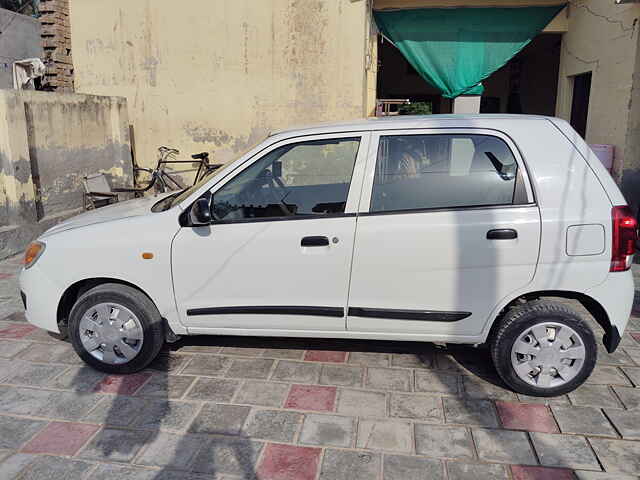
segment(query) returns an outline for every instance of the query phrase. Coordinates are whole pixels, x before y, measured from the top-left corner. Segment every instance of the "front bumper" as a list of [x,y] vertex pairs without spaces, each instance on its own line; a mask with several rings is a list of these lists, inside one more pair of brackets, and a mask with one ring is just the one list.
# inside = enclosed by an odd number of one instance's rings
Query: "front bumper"
[[62,296],[63,291],[46,276],[37,264],[28,269],[23,269],[19,279],[21,295],[25,306],[25,316],[28,322],[38,327],[54,333],[60,333],[57,322],[57,310],[59,301]]

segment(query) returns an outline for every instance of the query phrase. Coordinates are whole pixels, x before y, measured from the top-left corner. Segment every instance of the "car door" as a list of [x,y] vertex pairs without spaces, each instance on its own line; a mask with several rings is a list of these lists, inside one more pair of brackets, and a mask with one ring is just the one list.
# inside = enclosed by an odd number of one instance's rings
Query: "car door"
[[184,324],[194,333],[220,329],[237,334],[258,334],[262,330],[270,334],[312,330],[344,331],[349,277],[355,231],[357,203],[359,199],[369,137],[367,132],[293,138],[274,144],[243,165],[238,173],[210,189],[213,221],[209,227],[182,227],[173,242],[172,261],[176,301]]
[[371,137],[372,154],[367,168],[357,226],[348,311],[347,328],[352,331],[412,334],[423,334],[425,338],[469,341],[481,333],[490,313],[502,298],[530,282],[535,272],[540,242],[540,217],[522,160],[515,145],[507,136],[492,130],[438,130],[380,132]]

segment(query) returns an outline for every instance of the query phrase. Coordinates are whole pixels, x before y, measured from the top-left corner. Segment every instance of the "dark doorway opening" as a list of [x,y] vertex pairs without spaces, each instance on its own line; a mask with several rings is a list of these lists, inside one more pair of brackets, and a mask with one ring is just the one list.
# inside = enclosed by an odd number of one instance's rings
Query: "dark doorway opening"
[[592,76],[592,72],[588,72],[574,76],[573,87],[573,95],[570,122],[573,128],[584,138],[586,137],[586,133],[588,116],[588,111]]
[[[534,38],[522,51],[484,81],[485,91],[481,100],[481,113],[517,113],[547,115],[555,115],[562,34],[543,33]],[[412,102],[424,102],[431,103],[433,113],[452,113],[452,101],[441,96],[438,90],[431,86],[414,70],[401,53],[390,41],[379,35],[378,54],[379,60],[377,94],[377,99],[408,99]]]
[[378,60],[377,99],[409,99],[412,103],[423,102],[430,104],[432,113],[451,113],[450,100],[442,98],[439,91],[424,80],[420,75],[409,63],[398,49],[387,39],[378,34]]

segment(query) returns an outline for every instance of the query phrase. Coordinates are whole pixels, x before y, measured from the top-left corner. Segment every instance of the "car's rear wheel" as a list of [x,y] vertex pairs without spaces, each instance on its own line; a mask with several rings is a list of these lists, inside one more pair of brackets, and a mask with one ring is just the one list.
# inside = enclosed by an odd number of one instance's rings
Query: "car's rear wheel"
[[594,333],[577,312],[568,306],[557,301],[543,300],[536,300],[511,309],[506,314],[491,344],[491,352],[496,369],[503,380],[516,391],[526,395],[547,397],[568,393],[582,384],[593,371],[597,358],[597,349]]
[[132,373],[143,369],[156,358],[164,342],[162,318],[152,301],[140,291],[126,285],[111,283],[100,285],[85,292],[76,302],[71,311],[69,322],[69,335],[75,350],[84,361],[96,369],[109,373]]

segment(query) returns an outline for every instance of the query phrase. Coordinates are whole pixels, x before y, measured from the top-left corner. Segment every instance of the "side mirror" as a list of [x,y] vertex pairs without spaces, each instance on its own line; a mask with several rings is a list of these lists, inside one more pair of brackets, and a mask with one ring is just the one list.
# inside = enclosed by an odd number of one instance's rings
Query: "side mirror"
[[199,198],[192,206],[189,215],[190,222],[192,226],[202,226],[211,224],[212,218],[211,213],[210,200],[207,198]]

